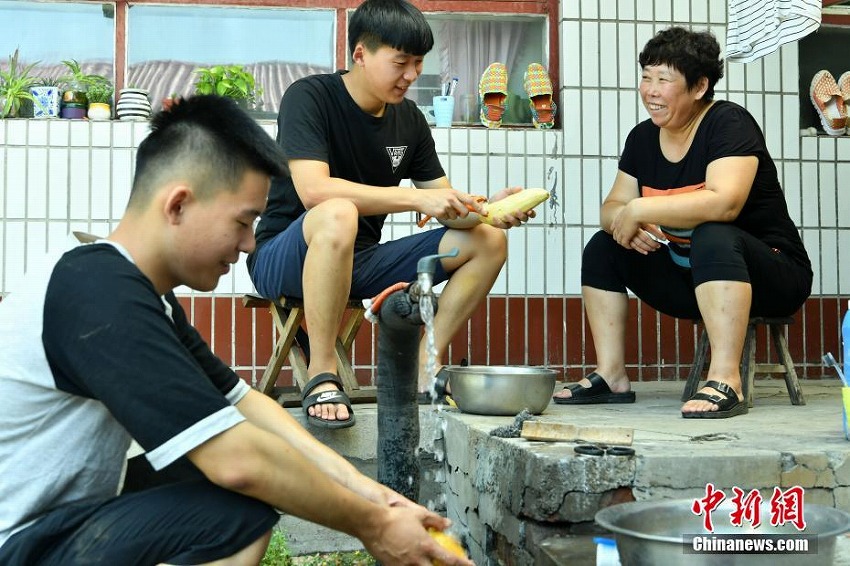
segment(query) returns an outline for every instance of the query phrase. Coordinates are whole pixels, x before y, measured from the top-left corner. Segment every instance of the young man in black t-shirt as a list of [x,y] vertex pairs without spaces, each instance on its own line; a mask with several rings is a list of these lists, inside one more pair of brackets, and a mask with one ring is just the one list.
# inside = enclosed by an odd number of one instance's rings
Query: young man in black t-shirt
[[[439,228],[381,244],[381,229],[388,213],[414,211],[446,222],[468,215],[468,207],[482,213],[482,206],[472,195],[453,189],[437,157],[430,129],[417,106],[404,95],[421,74],[424,55],[434,46],[432,32],[422,13],[405,0],[367,0],[352,14],[349,30],[352,70],[303,78],[286,89],[278,119],[278,140],[288,157],[291,174],[273,180],[268,207],[257,228],[258,248],[248,261],[252,280],[261,295],[273,299],[285,296],[303,297],[310,340],[309,382],[304,389],[304,407],[312,424],[340,429],[355,423],[349,400],[340,387],[334,353],[334,342],[348,297],[370,298],[395,282],[416,280],[416,262],[423,256],[460,248],[459,257],[441,260],[434,284],[450,279],[440,298],[440,307],[435,322],[438,365],[455,333],[460,330],[490,290],[506,259],[506,239],[501,229],[519,225],[529,217],[521,210],[502,219],[499,228],[481,224],[465,230]],[[420,349],[419,391],[426,391],[433,377],[424,373],[426,359],[424,342]],[[497,200],[520,189],[502,189],[492,200]],[[412,179],[416,189],[398,187],[404,179]]]

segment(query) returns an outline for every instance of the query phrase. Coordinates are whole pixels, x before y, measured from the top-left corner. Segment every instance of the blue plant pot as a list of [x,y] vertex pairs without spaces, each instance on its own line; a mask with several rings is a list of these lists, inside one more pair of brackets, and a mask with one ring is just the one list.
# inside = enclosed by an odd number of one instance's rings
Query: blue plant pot
[[37,86],[30,89],[31,93],[38,102],[33,104],[34,109],[33,118],[45,118],[58,117],[60,114],[60,89],[55,86]]
[[86,106],[82,106],[75,104],[67,104],[62,106],[61,113],[61,117],[67,119],[82,119],[86,118],[87,110]]

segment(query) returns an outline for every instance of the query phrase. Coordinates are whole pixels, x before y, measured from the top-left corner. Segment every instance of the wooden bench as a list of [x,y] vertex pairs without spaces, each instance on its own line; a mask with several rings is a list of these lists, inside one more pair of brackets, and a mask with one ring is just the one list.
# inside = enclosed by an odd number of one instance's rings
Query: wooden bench
[[[783,373],[790,400],[793,405],[805,405],[805,401],[788,347],[785,332],[786,326],[794,322],[793,317],[752,317],[748,322],[740,369],[744,399],[747,401],[749,407],[753,407],[753,390],[755,373],[775,374]],[[682,397],[682,401],[687,401],[697,392],[704,369],[709,348],[709,339],[706,329],[703,328],[698,343],[693,364]],[[773,364],[755,363],[756,341],[756,328],[760,325],[765,325],[775,347],[775,351],[782,363]]]
[[[283,296],[277,302],[252,294],[243,295],[243,306],[249,308],[269,308],[278,334],[271,356],[257,388],[265,394],[277,399],[283,406],[300,406],[303,388],[309,380],[307,373],[309,354],[309,343],[307,333],[302,327],[304,316],[304,309],[302,300]],[[353,403],[376,402],[376,388],[372,386],[360,386],[351,363],[351,347],[364,318],[365,309],[358,300],[350,300],[346,306],[346,315],[336,340],[335,351],[338,373],[343,385],[344,390]],[[294,384],[296,391],[282,392],[275,387],[279,374],[287,359],[292,370]]]

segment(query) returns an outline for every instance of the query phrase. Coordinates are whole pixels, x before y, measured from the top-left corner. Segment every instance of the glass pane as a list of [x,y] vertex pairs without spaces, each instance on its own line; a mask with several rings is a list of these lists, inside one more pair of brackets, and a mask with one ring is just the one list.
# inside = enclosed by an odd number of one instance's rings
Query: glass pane
[[293,81],[307,75],[332,71],[334,61],[334,12],[329,10],[305,10],[285,9],[135,5],[130,8],[128,19],[128,86],[147,89],[155,109],[159,109],[159,100],[172,94],[187,96],[193,93],[196,79],[195,68],[219,65],[240,65],[253,74],[257,86],[262,88],[262,106],[257,107],[268,117],[275,117],[284,91]]
[[19,49],[19,65],[40,62],[31,72],[41,77],[52,78],[68,74],[69,69],[60,62],[64,60],[75,60],[80,63],[84,73],[104,75],[113,81],[114,41],[114,3],[60,3],[0,0],[0,67],[6,68],[9,56]]
[[529,96],[524,92],[523,76],[529,63],[540,63],[547,68],[546,47],[547,36],[546,31],[547,21],[545,17],[501,16],[474,14],[425,14],[435,34],[435,46],[426,57],[422,74],[407,95],[421,106],[431,106],[433,96],[441,94],[441,87],[456,77],[454,122],[479,124],[478,82],[482,74],[491,62],[503,62],[508,70],[508,93],[506,109],[502,119],[503,124],[532,124],[528,102]]

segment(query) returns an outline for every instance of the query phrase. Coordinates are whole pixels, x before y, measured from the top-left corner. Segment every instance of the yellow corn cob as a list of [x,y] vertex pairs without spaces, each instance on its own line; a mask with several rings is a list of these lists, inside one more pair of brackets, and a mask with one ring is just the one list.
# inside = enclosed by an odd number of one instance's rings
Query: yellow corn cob
[[479,217],[482,222],[493,225],[496,220],[501,220],[504,216],[518,211],[523,212],[529,211],[549,198],[550,194],[547,190],[532,188],[520,191],[495,202],[488,202],[485,206],[487,215]]
[[[450,534],[448,534],[429,527],[428,532],[432,538],[446,550],[458,557],[467,558],[467,555],[465,550],[458,540]],[[431,565],[438,566],[442,566],[444,562],[437,560],[433,560]]]
[[[520,191],[497,201],[484,204],[486,214],[482,216],[474,212],[470,212],[466,217],[451,219],[437,219],[441,224],[453,229],[469,229],[481,222],[493,225],[495,220],[500,220],[506,215],[519,211],[526,212],[548,199],[550,195],[545,189],[537,189],[533,188]],[[418,224],[421,228],[431,216],[427,216]],[[480,201],[486,200],[480,196]]]

